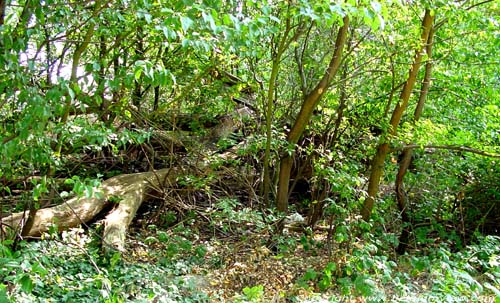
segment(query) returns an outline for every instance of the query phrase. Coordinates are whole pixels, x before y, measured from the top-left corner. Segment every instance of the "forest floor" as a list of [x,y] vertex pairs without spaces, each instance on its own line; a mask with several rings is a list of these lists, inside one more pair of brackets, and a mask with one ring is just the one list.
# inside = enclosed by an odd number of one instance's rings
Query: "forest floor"
[[[87,225],[58,233],[45,234],[33,241],[21,242],[17,251],[11,251],[7,244],[0,243],[0,278],[4,280],[0,285],[0,302],[101,302],[110,303],[133,302],[187,302],[303,302],[342,302],[346,303],[381,302],[500,302],[500,237],[481,237],[471,245],[457,248],[456,239],[439,232],[438,226],[424,225],[414,232],[407,254],[400,256],[395,253],[402,222],[386,220],[379,214],[379,221],[368,224],[352,214],[357,212],[347,209],[348,205],[339,205],[338,213],[325,215],[327,221],[322,221],[312,230],[302,225],[302,216],[295,212],[284,220],[284,232],[277,232],[279,217],[271,211],[262,212],[258,206],[242,203],[237,190],[231,196],[226,189],[211,196],[201,191],[191,191],[189,199],[181,204],[183,190],[177,190],[177,198],[151,199],[143,203],[129,228],[126,240],[126,250],[120,253],[107,252],[103,247],[104,214]],[[383,209],[386,218],[398,218],[397,209]]]
[[[99,234],[101,227],[98,220],[89,228],[76,228],[59,234],[45,235],[38,241],[28,242],[18,254],[11,255],[11,261],[1,271],[12,271],[6,280],[8,287],[3,301],[0,289],[0,302],[241,302],[498,302],[480,285],[485,275],[469,276],[460,265],[465,255],[454,256],[449,250],[439,249],[441,257],[424,255],[414,250],[411,255],[397,256],[390,247],[383,248],[388,242],[383,240],[376,244],[356,238],[347,239],[329,238],[327,227],[316,231],[286,231],[281,235],[273,234],[272,226],[264,223],[257,212],[244,208],[233,211],[221,209],[188,215],[168,227],[147,223],[141,219],[141,213],[131,227],[127,242],[127,251],[121,254],[103,254]],[[498,250],[499,238],[490,244],[492,250]],[[493,261],[499,262],[498,253]]]

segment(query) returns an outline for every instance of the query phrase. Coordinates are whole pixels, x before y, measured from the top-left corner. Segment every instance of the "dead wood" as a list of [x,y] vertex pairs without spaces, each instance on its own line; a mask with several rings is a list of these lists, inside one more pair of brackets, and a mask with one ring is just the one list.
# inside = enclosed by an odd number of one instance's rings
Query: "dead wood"
[[127,230],[141,204],[150,196],[148,194],[162,187],[166,183],[173,183],[171,179],[176,177],[175,170],[165,169],[154,172],[149,172],[127,175],[131,177],[129,182],[122,184],[123,188],[122,193],[120,196],[121,200],[116,208],[106,217],[103,238],[103,243],[106,250],[112,249],[120,251],[124,251],[125,245],[125,239]]
[[[111,205],[113,201],[118,201],[115,207],[107,216],[104,221],[103,243],[105,250],[123,251],[125,247],[125,240],[127,230],[141,204],[149,198],[154,191],[158,191],[166,184],[171,185],[175,183],[175,178],[182,174],[179,169],[174,168],[148,172],[119,175],[103,181],[101,185],[93,190],[97,193],[90,197],[75,197],[57,206],[41,209],[36,212],[33,225],[25,235],[35,237],[49,231],[50,227],[56,227],[60,231],[89,222],[105,208]],[[28,212],[18,212],[0,219],[0,239],[14,238],[18,236],[26,223]],[[238,110],[236,114],[223,119],[210,135],[219,138],[227,136],[241,126],[236,122],[243,120],[248,114],[245,110]],[[188,141],[185,136],[180,137],[168,132],[155,132],[156,137],[164,141],[183,146]],[[236,148],[245,143],[241,143],[221,153],[207,149],[212,156],[218,156],[222,161],[237,158]],[[197,167],[197,171],[203,171],[208,163],[201,162]]]
[[[103,182],[95,191],[99,193],[90,198],[82,197],[75,197],[58,206],[38,210],[32,227],[27,236],[38,236],[45,232],[49,231],[50,227],[56,225],[59,230],[64,230],[90,221],[106,207],[111,203],[112,198],[120,200],[116,208],[106,217],[103,241],[106,247],[110,247],[122,251],[124,247],[125,235],[128,227],[141,203],[148,198],[148,193],[161,186],[167,175],[170,176],[168,168],[154,172],[147,172],[115,176]],[[24,211],[10,215],[1,219],[2,232],[3,238],[16,236],[21,231],[27,215]]]

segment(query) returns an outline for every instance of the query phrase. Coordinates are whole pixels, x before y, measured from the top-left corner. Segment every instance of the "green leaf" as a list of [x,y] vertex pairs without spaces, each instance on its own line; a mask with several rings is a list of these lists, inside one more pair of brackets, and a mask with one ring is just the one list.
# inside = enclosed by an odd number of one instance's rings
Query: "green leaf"
[[169,237],[168,236],[166,232],[162,231],[158,231],[157,233],[158,239],[160,242],[167,242]]
[[355,280],[354,282],[355,288],[362,296],[367,297],[372,296],[374,292],[376,287],[375,282],[371,279],[365,276],[358,276]]
[[211,14],[204,12],[202,13],[202,17],[205,23],[207,23],[210,29],[214,32],[216,32],[217,28],[213,17]]
[[97,62],[93,62],[92,65],[93,70],[96,71],[100,71],[101,69],[101,67],[99,63]]
[[151,14],[147,13],[144,13],[143,15],[147,23],[150,24],[152,22],[152,18]]
[[12,301],[8,298],[6,285],[2,284],[0,284],[0,302],[4,302],[7,303]]
[[48,273],[48,271],[39,263],[34,263],[31,270],[33,270],[31,271],[38,274],[42,277],[46,276]]
[[325,266],[324,272],[327,276],[331,277],[333,272],[336,270],[336,264],[332,262],[329,262],[326,267]]
[[263,295],[264,291],[264,289],[262,285],[256,285],[258,286],[250,287],[245,287],[243,290],[243,292],[249,301],[255,301],[259,299]]
[[75,97],[76,95],[73,89],[68,85],[67,87],[68,93],[71,99],[71,100],[75,100]]
[[152,236],[147,237],[144,241],[144,243],[148,245],[152,245],[152,244],[160,242],[158,240],[158,239]]
[[134,76],[135,80],[139,80],[141,76],[142,72],[142,68],[137,68],[134,74]]
[[28,274],[24,274],[19,280],[20,285],[21,283],[21,288],[24,292],[29,293],[31,293],[33,289],[33,282],[29,275]]
[[175,40],[177,37],[177,33],[173,30],[168,27],[165,26],[161,27],[161,28],[165,37],[169,40]]
[[180,19],[182,28],[185,33],[189,30],[194,23],[194,21],[190,18],[186,16],[182,16]]
[[317,272],[313,269],[309,268],[304,275],[303,279],[307,281],[311,281],[317,278]]
[[191,44],[191,40],[187,39],[183,39],[182,42],[182,47],[184,48],[188,48]]

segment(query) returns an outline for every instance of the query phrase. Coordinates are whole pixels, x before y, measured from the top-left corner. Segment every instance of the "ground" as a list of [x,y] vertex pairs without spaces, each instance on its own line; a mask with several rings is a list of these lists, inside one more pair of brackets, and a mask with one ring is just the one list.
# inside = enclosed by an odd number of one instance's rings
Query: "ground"
[[372,237],[353,230],[349,239],[338,237],[346,231],[339,229],[339,233],[328,237],[329,226],[321,225],[313,231],[286,225],[282,235],[276,234],[274,226],[259,212],[242,207],[230,210],[219,203],[218,207],[185,213],[182,218],[175,219],[175,213],[164,213],[153,221],[147,219],[153,215],[150,209],[143,208],[129,230],[126,251],[122,254],[103,252],[100,233],[102,229],[99,219],[90,225],[72,229],[61,234],[46,234],[40,239],[23,244],[19,252],[12,252],[2,246],[1,273],[6,288],[0,287],[0,302],[18,302],[282,302],[496,302],[488,289],[499,274],[500,255],[498,249],[500,242],[498,237],[486,238],[482,244],[455,254],[444,247],[434,247],[435,255],[424,254],[422,250],[413,250],[409,255],[397,256],[390,244],[393,237],[388,233]]

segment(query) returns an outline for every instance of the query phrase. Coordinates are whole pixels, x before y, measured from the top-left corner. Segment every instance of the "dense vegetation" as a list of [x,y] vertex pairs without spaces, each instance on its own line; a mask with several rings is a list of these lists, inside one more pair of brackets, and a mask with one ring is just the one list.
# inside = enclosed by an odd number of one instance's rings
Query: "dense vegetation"
[[0,0],[0,302],[500,302],[500,58],[500,4],[489,0],[391,1],[300,1],[214,0],[66,1]]

